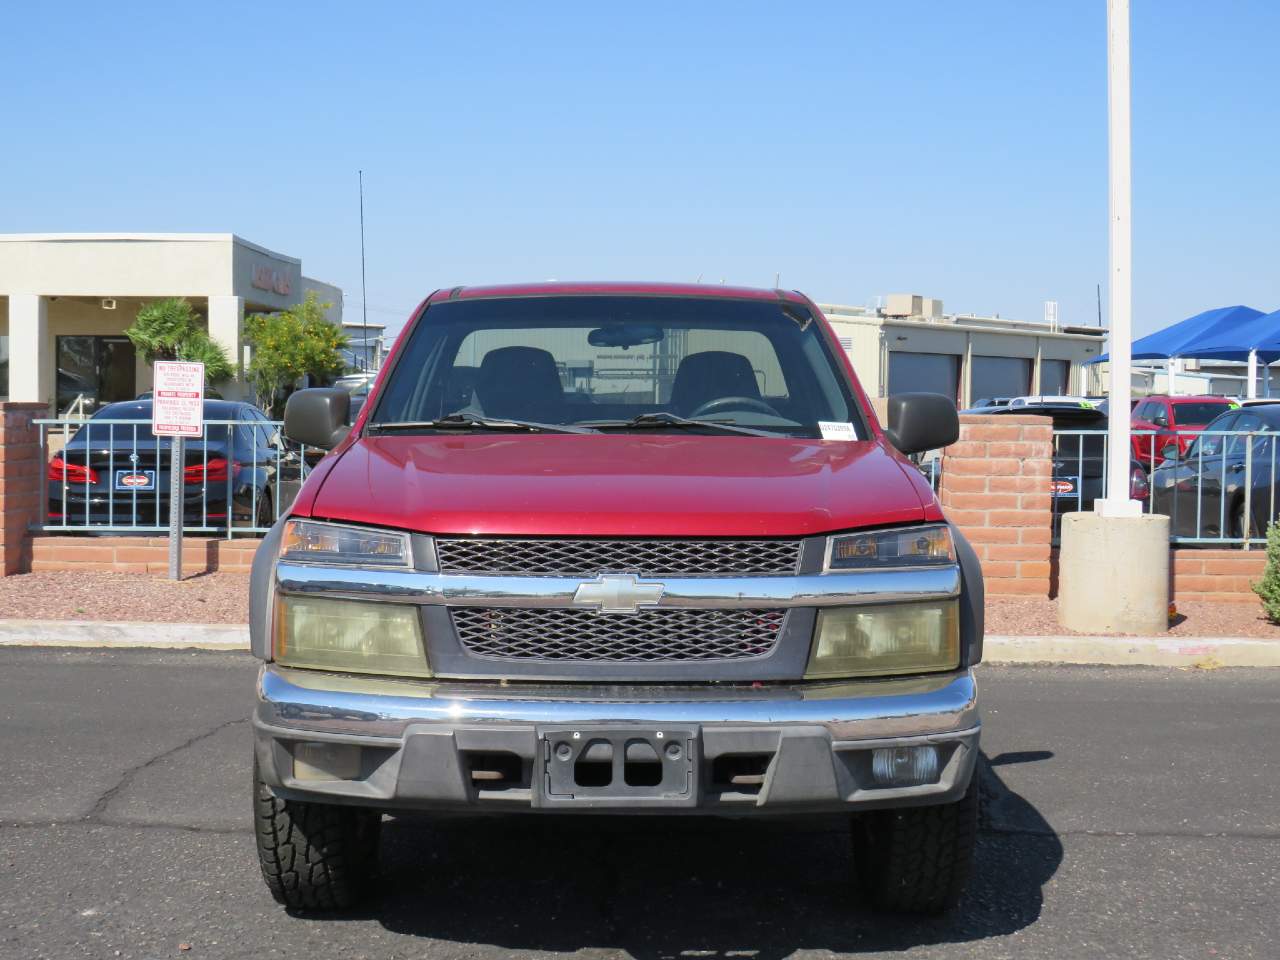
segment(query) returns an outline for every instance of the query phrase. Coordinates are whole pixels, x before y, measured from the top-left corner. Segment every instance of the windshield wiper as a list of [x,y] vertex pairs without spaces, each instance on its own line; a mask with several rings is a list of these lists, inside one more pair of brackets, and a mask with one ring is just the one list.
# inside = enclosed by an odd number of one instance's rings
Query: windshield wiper
[[590,433],[594,431],[582,427],[503,418],[494,418],[461,413],[454,413],[432,420],[372,423],[368,429],[378,432],[411,432],[430,429],[455,430],[471,429],[557,433]]
[[737,425],[733,420],[721,420],[688,418],[664,411],[654,411],[639,414],[628,420],[600,420],[584,421],[584,425],[602,429],[614,428],[631,429],[672,427],[681,428],[704,428],[745,435],[776,438],[779,433]]

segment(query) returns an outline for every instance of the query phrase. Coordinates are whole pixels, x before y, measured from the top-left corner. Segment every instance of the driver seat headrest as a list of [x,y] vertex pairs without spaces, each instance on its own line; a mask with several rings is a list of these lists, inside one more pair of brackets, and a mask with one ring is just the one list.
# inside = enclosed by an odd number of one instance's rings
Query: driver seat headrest
[[670,406],[678,414],[687,416],[709,401],[724,397],[737,396],[759,400],[761,396],[753,368],[747,357],[741,354],[727,351],[711,350],[688,355],[680,363],[673,382]]

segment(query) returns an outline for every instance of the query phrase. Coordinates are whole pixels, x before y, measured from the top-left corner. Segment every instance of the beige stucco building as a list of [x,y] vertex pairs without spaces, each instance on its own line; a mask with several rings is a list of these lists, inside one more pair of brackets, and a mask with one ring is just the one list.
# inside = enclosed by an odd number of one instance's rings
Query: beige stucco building
[[[209,334],[223,346],[241,373],[244,365],[243,321],[246,313],[267,312],[299,304],[310,290],[330,305],[329,320],[342,323],[342,290],[302,275],[301,261],[227,234],[0,234],[0,399],[45,402],[60,413],[75,403],[88,411],[103,403],[131,398],[151,387],[150,369],[123,334],[143,304],[166,297],[186,297],[206,322]],[[238,382],[220,386],[223,396],[238,397],[243,387]]]
[[914,391],[940,392],[953,397],[962,408],[999,396],[1083,394],[1089,387],[1085,364],[1102,353],[1106,331],[1099,327],[1077,327],[992,317],[945,313],[941,301],[909,294],[888,295],[880,308],[819,304],[849,356],[863,387],[871,397],[886,397],[896,393]]

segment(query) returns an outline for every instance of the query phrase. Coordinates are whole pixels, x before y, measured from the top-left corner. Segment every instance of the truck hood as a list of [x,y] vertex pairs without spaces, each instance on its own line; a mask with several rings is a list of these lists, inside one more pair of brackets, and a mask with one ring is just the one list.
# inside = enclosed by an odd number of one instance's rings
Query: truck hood
[[[475,434],[363,437],[342,452],[329,470],[314,478],[322,484],[308,512],[315,517],[385,526],[430,533],[573,536],[799,536],[868,525],[926,520],[923,480],[877,441],[821,441],[808,439],[673,435]],[[939,516],[930,496],[928,517]]]

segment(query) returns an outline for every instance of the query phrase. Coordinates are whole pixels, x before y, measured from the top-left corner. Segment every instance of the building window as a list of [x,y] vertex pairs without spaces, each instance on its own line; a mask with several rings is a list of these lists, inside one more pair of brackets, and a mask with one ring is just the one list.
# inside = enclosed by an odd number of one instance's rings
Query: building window
[[1042,359],[1041,364],[1040,391],[1041,395],[1070,395],[1070,361],[1055,359]]
[[9,336],[0,334],[0,401],[7,401],[9,394]]
[[943,394],[953,399],[958,399],[960,359],[959,355],[890,351],[888,366],[888,396],[908,392],[930,392]]
[[1027,358],[979,356],[975,355],[972,359],[971,397],[975,405],[986,398],[1025,396],[1030,393],[1032,365],[1032,360]]
[[89,410],[108,403],[134,399],[137,394],[134,344],[125,337],[113,336],[57,336],[56,341],[57,378],[56,404],[58,411],[65,411],[83,397],[84,406]]

